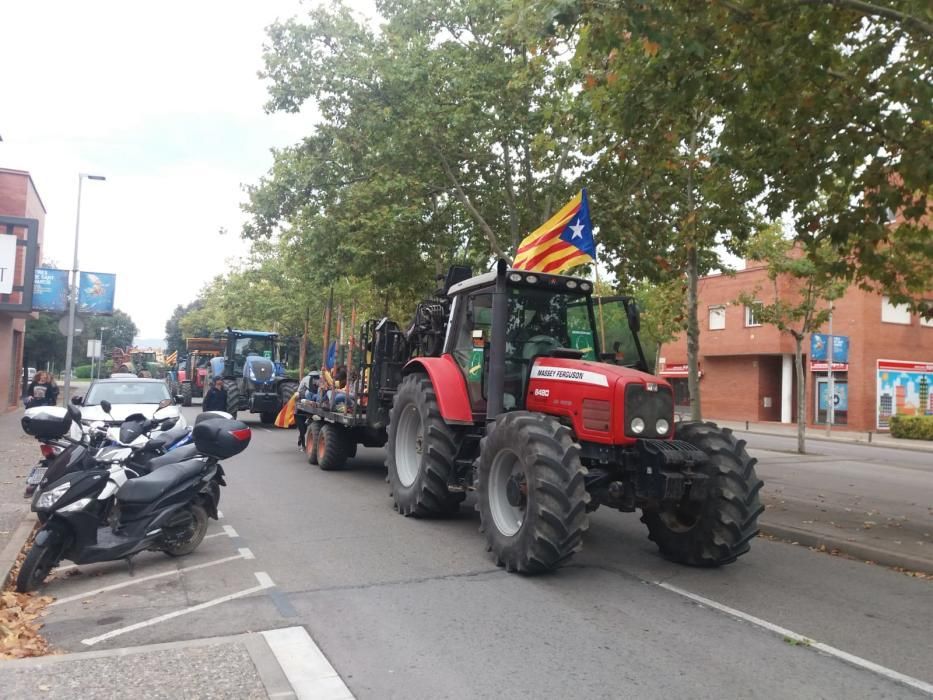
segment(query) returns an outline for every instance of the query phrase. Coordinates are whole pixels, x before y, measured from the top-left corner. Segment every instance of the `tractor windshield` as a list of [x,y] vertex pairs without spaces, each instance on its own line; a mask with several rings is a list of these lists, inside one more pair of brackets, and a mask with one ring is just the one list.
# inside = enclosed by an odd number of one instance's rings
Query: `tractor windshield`
[[506,340],[506,356],[513,359],[528,360],[537,355],[543,355],[556,348],[562,347],[583,350],[585,359],[596,359],[593,324],[586,295],[523,287],[509,287],[509,313]]
[[249,356],[260,356],[275,361],[275,339],[269,335],[262,337],[239,337],[235,339],[234,348],[234,353],[235,359],[240,365]]

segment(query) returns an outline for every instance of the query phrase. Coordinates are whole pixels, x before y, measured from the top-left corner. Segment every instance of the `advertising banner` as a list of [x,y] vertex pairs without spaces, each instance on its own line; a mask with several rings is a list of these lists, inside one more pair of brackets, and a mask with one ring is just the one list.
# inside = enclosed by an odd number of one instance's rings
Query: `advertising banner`
[[828,367],[827,363],[829,359],[829,343],[832,342],[833,371],[847,371],[849,355],[849,337],[836,335],[831,336],[823,334],[813,333],[811,337],[810,358],[810,371],[827,371]]
[[113,313],[116,274],[102,273],[81,272],[78,296],[78,313],[108,315]]
[[886,360],[877,360],[877,403],[876,407],[877,425],[878,429],[888,429],[891,415],[933,415],[933,362]]
[[69,271],[49,268],[36,268],[34,274],[34,285],[32,309],[36,311],[64,312],[68,309],[69,287]]
[[[833,404],[834,411],[843,412],[847,412],[848,408],[848,386],[847,382],[836,381],[833,384],[834,406]],[[819,386],[818,410],[823,411],[828,410],[828,404],[827,400],[829,392],[828,381],[820,381]]]

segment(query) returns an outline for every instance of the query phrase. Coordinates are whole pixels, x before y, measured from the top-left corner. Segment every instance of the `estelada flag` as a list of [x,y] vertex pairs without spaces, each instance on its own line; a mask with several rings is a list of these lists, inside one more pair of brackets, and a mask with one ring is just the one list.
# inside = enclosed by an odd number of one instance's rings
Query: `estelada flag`
[[550,219],[522,240],[517,251],[512,267],[516,269],[549,273],[559,273],[579,265],[595,260],[596,254],[586,190],[583,189]]
[[286,404],[282,407],[275,420],[274,424],[280,428],[289,428],[296,423],[295,415],[296,405],[299,393],[295,392]]

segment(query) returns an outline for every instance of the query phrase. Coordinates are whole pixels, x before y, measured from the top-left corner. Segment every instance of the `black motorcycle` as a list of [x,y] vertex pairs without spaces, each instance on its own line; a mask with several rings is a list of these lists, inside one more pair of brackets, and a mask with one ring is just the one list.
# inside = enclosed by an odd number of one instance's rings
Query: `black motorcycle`
[[[245,450],[251,439],[251,429],[242,422],[220,418],[198,422],[191,433],[195,443],[150,460],[151,472],[138,478],[128,478],[126,463],[128,447],[99,450],[91,459],[85,454],[82,468],[66,473],[34,496],[32,507],[43,523],[17,577],[16,587],[19,592],[34,591],[63,558],[81,564],[127,559],[144,550],[162,551],[172,556],[182,556],[193,552],[202,541],[207,529],[209,517],[216,518],[224,472],[219,462]],[[70,406],[64,418],[59,415],[34,416],[25,430],[36,437],[61,437],[67,434],[73,420],[80,420],[80,410]]]

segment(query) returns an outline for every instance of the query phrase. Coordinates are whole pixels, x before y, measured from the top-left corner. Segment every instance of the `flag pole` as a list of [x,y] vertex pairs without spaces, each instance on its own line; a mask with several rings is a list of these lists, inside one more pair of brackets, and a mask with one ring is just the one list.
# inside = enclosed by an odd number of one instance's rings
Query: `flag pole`
[[[599,290],[599,285],[598,258],[594,256],[594,290],[598,294],[597,298],[598,314],[599,320],[601,341],[600,346],[604,343],[607,342],[605,333],[604,322],[602,298],[602,294]],[[609,348],[603,347],[603,352],[607,352]],[[594,253],[596,252],[595,245],[596,245],[594,240]]]

